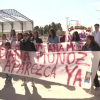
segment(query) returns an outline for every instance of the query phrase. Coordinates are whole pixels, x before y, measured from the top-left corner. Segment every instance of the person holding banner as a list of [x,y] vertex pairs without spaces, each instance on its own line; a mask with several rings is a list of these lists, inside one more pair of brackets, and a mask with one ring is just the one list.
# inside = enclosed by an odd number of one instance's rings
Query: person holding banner
[[22,33],[18,33],[17,36],[17,41],[21,41],[23,38],[23,34]]
[[73,38],[72,38],[71,42],[80,42],[81,40],[79,35],[77,31],[76,30],[73,34]]
[[16,34],[15,30],[11,30],[10,39],[12,41],[16,41]]
[[[100,47],[100,34],[99,27],[100,25],[99,24],[95,24],[95,26],[94,24],[95,32],[93,33],[95,40],[99,45]],[[98,66],[100,66],[100,60],[98,65]],[[100,67],[99,67],[99,71],[100,71]]]
[[8,41],[7,36],[6,38],[6,34],[2,34],[2,40]]
[[99,45],[100,47],[100,33],[99,28],[99,24],[95,24],[94,27],[95,28],[95,32],[93,33],[95,40]]
[[[23,38],[23,39],[20,43],[20,50],[25,51],[36,51],[34,43],[30,41],[30,37],[29,33],[24,33]],[[25,76],[23,79],[23,82],[21,86],[25,86],[27,83],[27,78]],[[34,83],[32,78],[32,86],[34,86]]]
[[[12,82],[12,75],[10,74],[6,74],[6,81],[4,82],[8,83]],[[8,50],[11,49],[11,45],[10,42],[6,42],[5,44],[5,48]]]
[[62,37],[60,37],[60,43],[65,42],[66,36],[65,35],[65,31],[62,31]]
[[38,31],[35,30],[32,38],[31,37],[31,42],[32,40],[34,44],[39,43],[43,43],[42,39],[40,37],[39,39]]
[[30,38],[32,38],[32,31],[30,29],[29,32]]
[[72,40],[73,36],[69,33],[68,34],[68,42]]
[[56,36],[56,32],[55,31],[52,27],[49,31],[49,34],[48,41],[46,42],[51,43],[59,43],[59,38],[60,37]]
[[[94,37],[95,36],[89,35],[86,37],[86,44],[82,47],[82,51],[100,51],[100,46],[95,42]],[[94,83],[96,88],[94,89],[97,90],[98,90],[100,86],[97,73],[96,74],[96,75],[94,79]]]

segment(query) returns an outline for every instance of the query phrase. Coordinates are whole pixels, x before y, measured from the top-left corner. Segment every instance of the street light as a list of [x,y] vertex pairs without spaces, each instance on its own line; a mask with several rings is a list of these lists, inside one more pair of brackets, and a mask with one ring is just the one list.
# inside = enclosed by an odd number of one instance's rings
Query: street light
[[65,39],[67,43],[68,39],[68,21],[69,17],[65,17],[66,19],[66,39]]
[[69,17],[65,17],[66,19],[66,26],[68,26],[68,21]]

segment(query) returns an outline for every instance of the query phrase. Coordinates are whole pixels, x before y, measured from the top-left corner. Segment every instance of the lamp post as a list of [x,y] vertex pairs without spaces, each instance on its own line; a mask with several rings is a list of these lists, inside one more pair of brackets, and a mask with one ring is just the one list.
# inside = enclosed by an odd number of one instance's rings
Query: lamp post
[[68,21],[69,17],[65,17],[66,19],[66,39],[65,39],[67,43],[68,39]]
[[44,26],[43,28],[43,43],[44,41]]
[[43,36],[44,34],[44,27],[43,29]]
[[69,17],[65,17],[66,19],[66,25],[68,28],[68,21]]

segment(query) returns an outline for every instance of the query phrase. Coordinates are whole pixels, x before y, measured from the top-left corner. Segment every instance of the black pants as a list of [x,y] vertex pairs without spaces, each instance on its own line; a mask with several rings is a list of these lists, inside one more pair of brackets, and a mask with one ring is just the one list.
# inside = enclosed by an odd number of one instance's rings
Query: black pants
[[94,81],[95,87],[99,87],[100,86],[99,83],[98,76],[96,72],[96,75],[94,79]]

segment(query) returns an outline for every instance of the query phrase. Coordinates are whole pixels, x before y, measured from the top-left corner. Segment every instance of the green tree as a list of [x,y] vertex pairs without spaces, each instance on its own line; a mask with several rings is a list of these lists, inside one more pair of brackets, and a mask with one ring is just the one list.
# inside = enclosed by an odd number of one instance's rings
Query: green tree
[[39,26],[35,26],[34,29],[35,30],[39,31],[40,30]]
[[56,34],[61,34],[62,30],[62,27],[60,23],[56,23],[52,22],[51,24],[47,25],[46,25],[43,27],[36,26],[35,25],[34,30],[37,30],[39,33],[40,34],[42,35],[47,33],[50,29],[51,28],[52,28],[58,33]]
[[39,26],[36,26],[35,25],[34,30],[37,30],[40,36],[40,30]]
[[40,27],[40,34],[43,35],[43,27]]
[[56,25],[57,29],[62,31],[62,27],[60,23],[57,23]]
[[62,30],[61,32],[61,30],[58,30],[56,31],[57,35],[61,35]]
[[48,32],[49,28],[48,24],[47,26],[46,24],[44,27],[44,34],[46,34]]
[[57,31],[57,28],[55,23],[53,22],[52,21],[51,25],[54,30]]

